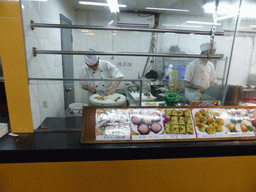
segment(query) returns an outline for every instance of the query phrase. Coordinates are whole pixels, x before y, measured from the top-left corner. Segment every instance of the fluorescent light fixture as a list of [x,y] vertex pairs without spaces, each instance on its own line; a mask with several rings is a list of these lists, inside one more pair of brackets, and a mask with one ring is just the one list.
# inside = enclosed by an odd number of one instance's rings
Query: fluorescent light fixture
[[79,4],[86,5],[99,6],[109,6],[107,5],[109,4],[105,3],[91,2],[79,1]]
[[217,23],[207,22],[193,21],[188,21],[185,23],[196,24],[209,25],[221,25],[221,23]]
[[[218,7],[217,14],[218,15],[226,16],[228,15],[232,15],[237,16],[239,12],[239,3],[234,3],[220,2]],[[243,2],[241,6],[240,13],[240,17],[245,18],[256,18],[256,13],[255,15],[256,7],[254,1],[252,1],[252,3]],[[209,3],[206,3],[203,7],[205,13],[215,14],[215,3],[213,2]]]
[[114,23],[114,20],[111,20],[108,24],[108,26]]
[[119,9],[117,0],[107,0],[108,5],[111,12],[112,13],[117,13],[118,12],[119,13],[120,12]]
[[169,11],[184,12],[189,12],[189,10],[181,9],[166,8],[161,8],[151,7],[147,7],[144,9],[152,10],[156,10]]
[[[98,6],[109,6],[109,4],[107,3],[91,2],[83,1],[79,1],[79,4],[85,5]],[[122,4],[118,4],[118,7],[127,7],[127,5]]]

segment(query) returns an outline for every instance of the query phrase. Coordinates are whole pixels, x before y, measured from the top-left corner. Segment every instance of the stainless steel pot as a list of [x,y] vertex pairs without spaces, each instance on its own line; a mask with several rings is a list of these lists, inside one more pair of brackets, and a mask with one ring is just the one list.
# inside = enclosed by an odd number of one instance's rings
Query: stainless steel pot
[[128,92],[137,91],[139,90],[139,86],[128,86],[127,89],[130,91]]

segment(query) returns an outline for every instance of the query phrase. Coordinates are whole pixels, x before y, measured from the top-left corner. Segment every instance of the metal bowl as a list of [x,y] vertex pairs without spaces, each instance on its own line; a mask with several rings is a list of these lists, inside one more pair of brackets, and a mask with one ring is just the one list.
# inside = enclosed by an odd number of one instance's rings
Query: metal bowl
[[127,87],[130,92],[134,91],[138,91],[139,89],[139,87],[137,86],[129,86]]

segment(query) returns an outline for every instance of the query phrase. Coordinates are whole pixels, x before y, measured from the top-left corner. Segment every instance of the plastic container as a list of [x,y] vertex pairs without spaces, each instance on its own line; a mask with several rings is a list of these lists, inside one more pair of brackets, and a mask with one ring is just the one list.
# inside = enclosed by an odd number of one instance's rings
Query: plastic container
[[7,134],[8,132],[8,124],[4,123],[0,123],[0,138]]
[[87,104],[83,103],[71,103],[70,105],[69,103],[69,108],[73,111],[82,111],[83,110],[83,106],[89,106]]
[[[178,103],[180,100],[180,95],[176,94],[178,93],[172,92],[167,92],[163,93],[165,94],[165,99],[169,102]],[[170,94],[175,95],[175,97],[170,97]]]

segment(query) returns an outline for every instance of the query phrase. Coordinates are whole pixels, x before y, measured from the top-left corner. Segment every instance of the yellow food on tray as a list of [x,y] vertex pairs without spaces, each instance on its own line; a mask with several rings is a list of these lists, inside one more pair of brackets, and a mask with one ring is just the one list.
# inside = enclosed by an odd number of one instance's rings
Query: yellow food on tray
[[157,106],[156,103],[152,103],[148,102],[149,103],[145,103],[145,106]]
[[[214,109],[200,109],[200,110],[194,113],[194,122],[197,127],[199,131],[208,133],[209,134],[214,134],[217,132],[222,132],[223,130],[224,121],[221,117],[220,119],[220,113],[217,111],[212,110]],[[233,127],[232,128],[233,130]]]

